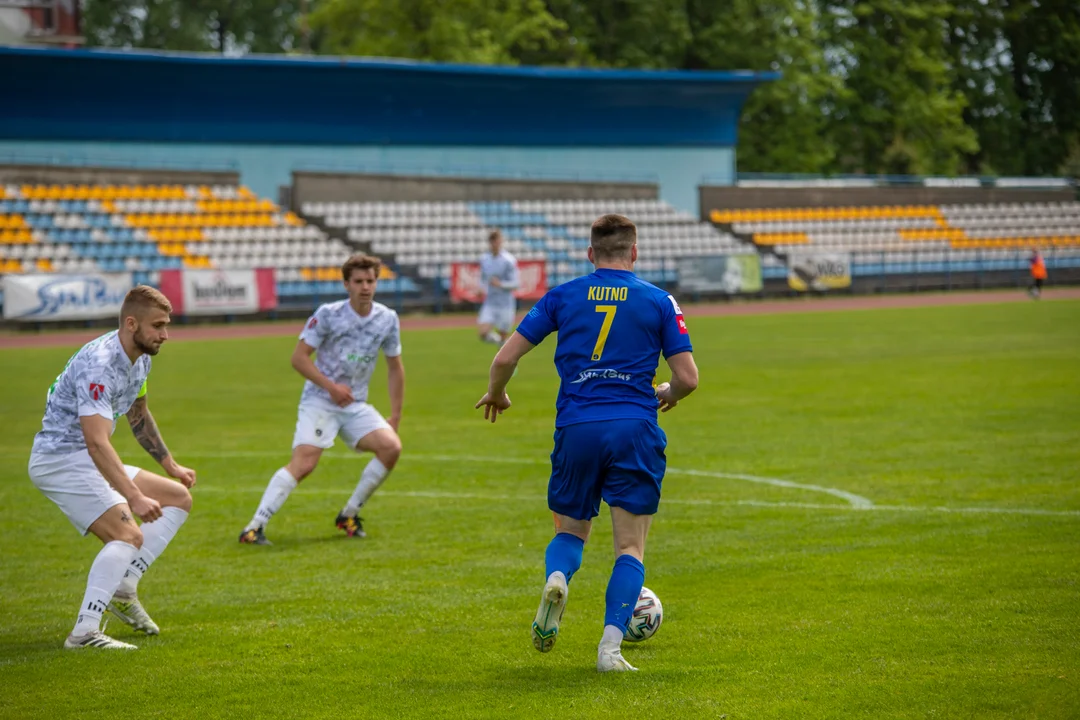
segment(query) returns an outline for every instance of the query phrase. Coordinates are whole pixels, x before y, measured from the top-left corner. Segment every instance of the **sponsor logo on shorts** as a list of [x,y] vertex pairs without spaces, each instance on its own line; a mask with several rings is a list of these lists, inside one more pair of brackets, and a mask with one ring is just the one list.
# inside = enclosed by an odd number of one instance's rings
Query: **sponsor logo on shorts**
[[589,370],[581,371],[577,380],[574,381],[570,384],[579,384],[594,379],[616,379],[624,381],[628,381],[632,378],[632,374],[622,373],[613,369],[595,369]]

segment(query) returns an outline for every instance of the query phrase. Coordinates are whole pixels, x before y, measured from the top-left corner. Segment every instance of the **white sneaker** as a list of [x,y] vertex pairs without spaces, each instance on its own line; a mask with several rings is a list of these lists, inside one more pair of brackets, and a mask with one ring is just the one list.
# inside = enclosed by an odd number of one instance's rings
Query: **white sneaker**
[[107,607],[110,612],[135,630],[144,632],[148,635],[159,635],[159,628],[142,606],[137,597],[127,600],[114,597]]
[[532,626],[532,641],[535,648],[542,653],[550,651],[553,647],[557,638],[560,623],[566,604],[568,592],[567,584],[561,573],[553,573],[544,587],[539,608]]
[[126,650],[136,650],[137,646],[114,639],[106,635],[101,630],[96,630],[80,636],[69,635],[66,639],[64,645],[64,649],[98,648],[103,649]]
[[637,671],[637,669],[628,663],[622,655],[620,648],[609,649],[607,648],[600,648],[598,652],[597,667],[597,672],[616,672]]

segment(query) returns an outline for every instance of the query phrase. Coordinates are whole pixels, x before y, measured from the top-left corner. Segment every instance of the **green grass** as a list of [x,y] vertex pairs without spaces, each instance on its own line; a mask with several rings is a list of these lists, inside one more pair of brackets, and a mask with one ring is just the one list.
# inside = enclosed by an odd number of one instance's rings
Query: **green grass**
[[[301,380],[287,367],[292,338],[173,343],[155,361],[149,402],[175,456],[200,472],[192,518],[140,586],[143,601],[163,630],[159,638],[136,637],[115,620],[108,632],[141,645],[134,655],[62,651],[98,541],[82,538],[26,478],[25,465],[47,388],[74,348],[1,350],[0,451],[0,688],[0,717],[84,718],[545,717],[909,718],[913,717],[1062,718],[1080,716],[1080,302],[1027,304],[689,320],[703,380],[699,392],[662,420],[670,441],[665,497],[650,538],[646,582],[665,602],[665,623],[654,639],[625,651],[640,673],[608,677],[593,671],[612,550],[607,515],[602,513],[574,583],[558,646],[542,657],[529,644],[528,629],[543,579],[543,550],[553,530],[544,500],[556,385],[546,345],[527,358],[510,388],[515,407],[495,426],[485,425],[471,407],[482,392],[491,351],[464,329],[406,333],[407,398],[402,463],[365,511],[370,538],[357,542],[339,538],[332,520],[358,478],[363,462],[337,446],[268,527],[272,548],[241,547],[236,541],[270,475],[288,456]],[[723,477],[728,472],[854,492],[887,509],[857,510],[829,493]],[[114,440],[124,460],[153,467],[121,421]],[[374,399],[386,411],[385,372],[380,365]]]

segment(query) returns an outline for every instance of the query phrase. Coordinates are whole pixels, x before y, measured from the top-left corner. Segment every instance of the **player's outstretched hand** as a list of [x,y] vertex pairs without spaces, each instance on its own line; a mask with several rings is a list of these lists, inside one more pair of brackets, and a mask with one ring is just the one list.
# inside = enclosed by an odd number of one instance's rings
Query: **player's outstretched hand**
[[511,402],[507,394],[504,392],[499,396],[493,396],[487,392],[474,407],[478,410],[482,405],[484,408],[484,418],[492,423],[496,422],[497,416],[511,407]]
[[162,514],[160,503],[156,500],[145,495],[140,494],[133,499],[129,500],[129,506],[134,514],[144,523],[152,522],[160,518]]
[[658,406],[661,412],[666,412],[677,406],[678,400],[672,400],[670,396],[670,383],[664,382],[656,387],[656,396],[658,400]]
[[196,471],[178,464],[169,457],[163,467],[170,476],[179,481],[188,489],[192,488],[196,483]]
[[354,398],[352,393],[352,389],[347,385],[335,383],[328,390],[334,403],[341,407],[346,407],[354,402]]

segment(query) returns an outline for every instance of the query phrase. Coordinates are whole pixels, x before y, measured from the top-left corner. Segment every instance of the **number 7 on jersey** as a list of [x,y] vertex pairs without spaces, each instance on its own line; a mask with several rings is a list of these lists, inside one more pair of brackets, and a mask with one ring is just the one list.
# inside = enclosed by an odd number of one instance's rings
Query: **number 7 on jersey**
[[603,353],[618,306],[612,305],[598,305],[594,307],[596,312],[605,314],[593,352],[592,357],[592,361],[599,361]]

